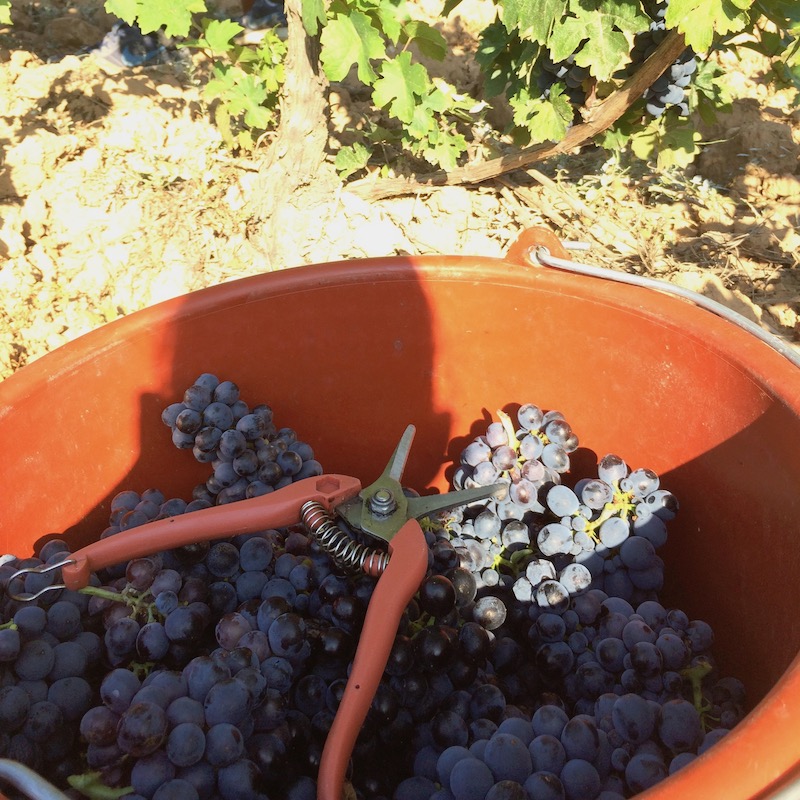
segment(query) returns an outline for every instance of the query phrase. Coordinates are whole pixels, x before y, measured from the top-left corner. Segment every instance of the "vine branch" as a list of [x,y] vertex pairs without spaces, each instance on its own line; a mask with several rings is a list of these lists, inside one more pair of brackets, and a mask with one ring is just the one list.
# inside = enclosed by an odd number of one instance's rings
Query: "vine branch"
[[346,190],[368,201],[435,190],[445,186],[477,184],[569,151],[581,146],[612,126],[644,92],[680,55],[686,48],[684,36],[676,30],[671,30],[654,52],[622,86],[593,108],[590,117],[583,123],[572,127],[560,142],[540,144],[477,164],[472,164],[449,171],[441,170],[404,177],[381,179],[366,178],[349,184]]

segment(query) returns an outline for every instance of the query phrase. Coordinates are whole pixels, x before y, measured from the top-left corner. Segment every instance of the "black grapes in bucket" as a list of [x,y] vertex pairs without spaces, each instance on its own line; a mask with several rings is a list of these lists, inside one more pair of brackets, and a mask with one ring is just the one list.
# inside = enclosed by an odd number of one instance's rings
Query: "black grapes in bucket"
[[219,381],[215,375],[204,373],[187,389],[181,402],[172,403],[162,412],[162,421],[171,429],[173,442],[179,449],[191,449],[196,461],[212,464],[213,473],[205,483],[197,485],[193,494],[195,500],[219,504],[270,493],[294,481],[321,474],[323,469],[315,458],[311,446],[299,440],[291,428],[277,428],[273,422],[272,409],[265,403],[251,408],[240,396],[239,387],[230,380]]
[[[453,480],[456,488],[502,482],[507,493],[424,522],[430,554],[428,574],[404,614],[381,682],[353,753],[348,791],[359,800],[521,800],[630,798],[680,769],[714,744],[742,718],[745,700],[742,683],[721,673],[714,660],[712,626],[659,602],[665,567],[658,554],[679,504],[655,473],[608,453],[592,475],[572,476],[570,459],[579,439],[562,413],[528,403],[498,418],[464,449]],[[314,800],[320,755],[344,689],[375,579],[341,571],[300,525],[192,545],[131,560],[94,574],[87,589],[47,591],[31,603],[11,599],[58,583],[58,570],[14,576],[19,569],[62,562],[70,548],[60,537],[49,540],[33,558],[5,556],[0,563],[1,610],[0,635],[0,757],[24,763],[72,796],[115,796],[131,800],[280,798]],[[278,428],[268,405],[247,406],[234,383],[205,373],[162,415],[177,447],[191,451],[212,472],[189,498],[169,498],[156,489],[121,491],[111,502],[106,538],[149,522],[276,490],[323,469],[292,428]]]

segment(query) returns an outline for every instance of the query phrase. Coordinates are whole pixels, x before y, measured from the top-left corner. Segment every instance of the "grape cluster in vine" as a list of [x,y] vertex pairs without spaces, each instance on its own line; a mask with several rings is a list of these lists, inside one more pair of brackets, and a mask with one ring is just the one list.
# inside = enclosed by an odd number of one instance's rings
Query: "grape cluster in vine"
[[[698,64],[696,53],[690,46],[679,57],[645,92],[644,97],[646,114],[658,119],[667,108],[675,107],[679,115],[685,117],[690,111],[687,90],[697,70]],[[666,35],[667,31],[665,20],[669,1],[665,0],[660,3],[650,3],[647,10],[652,19],[648,30],[637,34],[634,38],[630,64],[625,74],[630,74],[653,53]]]

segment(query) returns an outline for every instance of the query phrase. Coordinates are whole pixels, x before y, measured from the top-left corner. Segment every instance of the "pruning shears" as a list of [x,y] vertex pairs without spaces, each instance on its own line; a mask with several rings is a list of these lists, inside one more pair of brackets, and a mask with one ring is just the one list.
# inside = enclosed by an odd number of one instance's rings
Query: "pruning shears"
[[[381,476],[365,488],[357,478],[332,473],[304,479],[266,495],[157,520],[92,543],[46,569],[61,568],[62,583],[48,588],[80,589],[87,586],[92,572],[118,563],[197,542],[290,526],[301,522],[342,567],[359,570],[378,578],[369,602],[349,678],[322,753],[317,783],[317,800],[342,800],[343,787],[350,756],[383,674],[403,612],[424,579],[428,568],[428,548],[419,519],[492,496],[506,487],[500,484],[420,497],[407,496],[400,482],[416,430],[409,424]],[[335,522],[338,517],[360,536],[354,539]],[[44,570],[34,567],[21,570],[17,574]]]

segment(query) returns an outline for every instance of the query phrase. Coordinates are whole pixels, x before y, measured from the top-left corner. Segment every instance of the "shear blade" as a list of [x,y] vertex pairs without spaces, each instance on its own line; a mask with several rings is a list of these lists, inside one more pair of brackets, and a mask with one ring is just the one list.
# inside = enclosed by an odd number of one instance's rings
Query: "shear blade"
[[416,429],[413,424],[409,424],[405,430],[401,438],[384,471],[384,476],[399,483],[401,480],[415,435]]

